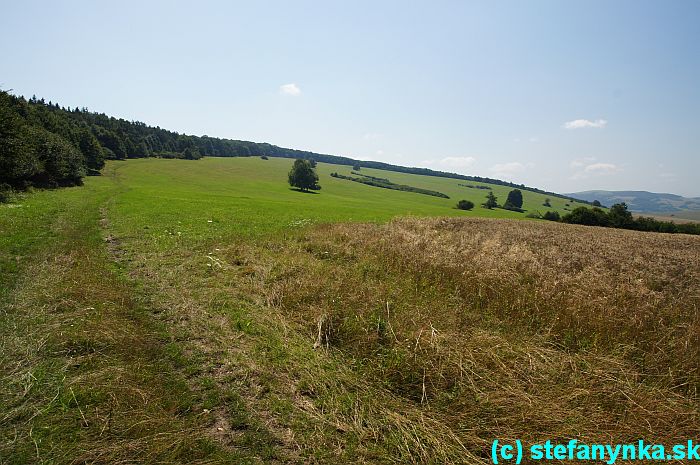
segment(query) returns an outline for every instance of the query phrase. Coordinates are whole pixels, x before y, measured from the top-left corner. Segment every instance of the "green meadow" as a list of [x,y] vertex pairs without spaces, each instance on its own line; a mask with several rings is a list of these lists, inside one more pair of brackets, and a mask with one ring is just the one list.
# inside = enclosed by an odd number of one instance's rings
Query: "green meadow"
[[[458,186],[475,182],[365,169],[361,173],[447,194],[450,199],[374,187],[331,177],[332,172],[351,175],[351,167],[318,163],[321,191],[306,193],[291,189],[286,182],[292,159],[206,158],[197,161],[148,159],[109,162],[100,176],[86,178],[84,186],[20,194],[12,203],[0,205],[0,463],[486,463],[492,438],[533,440],[574,436],[594,442],[633,440],[643,431],[650,440],[697,432],[697,319],[684,310],[696,305],[697,237],[594,228],[525,219],[528,212],[573,209],[577,204],[551,196],[551,208],[542,207],[546,195],[523,191],[525,213],[479,207],[488,191]],[[475,202],[473,212],[454,208],[461,198]],[[493,185],[500,204],[511,188]]]
[[[524,218],[528,211],[558,210],[561,214],[582,204],[523,190],[525,214],[496,208],[491,210],[480,207],[489,191],[464,187],[458,184],[481,184],[462,180],[424,176],[362,168],[362,174],[386,178],[395,183],[434,190],[447,194],[450,200],[416,193],[395,191],[330,177],[333,172],[350,175],[353,170],[348,166],[319,163],[317,169],[322,190],[311,193],[302,193],[291,189],[287,183],[287,175],[293,160],[277,158],[266,160],[252,158],[207,158],[197,161],[145,159],[111,163],[110,169],[114,170],[126,191],[118,197],[117,206],[128,216],[142,216],[141,221],[172,224],[176,221],[193,234],[206,234],[205,221],[212,220],[221,230],[246,235],[269,231],[279,231],[302,222],[385,221],[397,216],[471,216],[501,218]],[[504,202],[511,187],[491,185],[500,203]],[[476,206],[471,212],[456,210],[455,205],[461,199],[471,200]],[[548,197],[553,207],[541,206]]]

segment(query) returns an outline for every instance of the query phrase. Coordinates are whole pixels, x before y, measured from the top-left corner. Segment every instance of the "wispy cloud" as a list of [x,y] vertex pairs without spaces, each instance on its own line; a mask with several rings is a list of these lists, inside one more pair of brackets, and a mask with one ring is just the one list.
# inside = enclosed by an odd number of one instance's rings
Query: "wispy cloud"
[[584,167],[596,161],[596,157],[585,157],[579,159],[573,160],[570,164],[571,168],[575,168],[576,169]]
[[440,165],[453,168],[467,168],[472,166],[476,161],[475,157],[468,156],[466,157],[446,157],[440,160],[439,163]]
[[447,157],[440,159],[423,160],[422,164],[427,166],[440,168],[447,169],[456,169],[456,170],[468,168],[472,166],[476,163],[476,158],[471,156],[467,156],[465,157]]
[[584,172],[593,174],[598,175],[602,175],[611,174],[615,172],[619,171],[619,167],[617,165],[610,163],[595,163],[585,166]]
[[509,163],[496,164],[491,167],[490,171],[500,176],[510,176],[522,172],[526,169],[526,165],[522,163],[518,162],[507,162]]
[[290,84],[285,84],[280,86],[279,89],[280,94],[284,95],[293,96],[297,96],[301,95],[301,90],[297,84],[293,83],[288,83]]
[[603,119],[592,120],[584,119],[578,119],[566,122],[561,126],[565,129],[572,129],[595,128],[603,128],[607,126],[608,121]]
[[571,177],[571,179],[585,179],[591,177],[612,175],[623,170],[617,165],[612,163],[598,162],[595,157],[588,157],[574,160],[570,163],[570,167],[576,171]]

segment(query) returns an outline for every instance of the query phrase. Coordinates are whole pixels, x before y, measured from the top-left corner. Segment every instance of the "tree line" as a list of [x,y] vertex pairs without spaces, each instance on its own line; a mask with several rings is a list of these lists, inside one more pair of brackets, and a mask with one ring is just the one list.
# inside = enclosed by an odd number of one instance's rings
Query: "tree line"
[[589,208],[581,206],[562,216],[555,212],[546,212],[541,218],[553,221],[560,221],[565,223],[626,229],[650,232],[700,234],[700,223],[676,223],[669,221],[663,221],[648,217],[639,217],[635,218],[629,210],[625,202],[614,205],[607,211],[597,207]]
[[151,157],[197,159],[204,156],[223,157],[279,157],[352,166],[357,171],[362,167],[414,174],[442,177],[503,185],[564,198],[569,197],[496,179],[463,175],[421,168],[399,166],[381,162],[356,160],[348,157],[330,155],[279,147],[271,144],[182,134],[139,122],[112,117],[83,108],[68,108],[53,102],[33,97],[29,99],[0,90],[0,184],[18,189],[34,186],[48,187],[80,184],[84,175],[97,173],[104,164],[104,160]]

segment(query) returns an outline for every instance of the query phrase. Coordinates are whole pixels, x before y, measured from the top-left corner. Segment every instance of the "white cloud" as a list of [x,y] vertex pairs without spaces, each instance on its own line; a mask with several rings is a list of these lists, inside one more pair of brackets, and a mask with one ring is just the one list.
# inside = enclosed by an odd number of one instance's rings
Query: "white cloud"
[[421,163],[425,165],[445,169],[464,169],[473,166],[476,161],[475,157],[468,156],[466,157],[447,157],[440,159],[425,160]]
[[586,166],[585,165],[584,172],[599,175],[610,174],[620,170],[617,165],[609,163],[594,163]]
[[587,157],[585,158],[575,160],[570,163],[570,167],[576,171],[571,177],[571,179],[585,179],[590,177],[611,175],[616,173],[622,171],[622,168],[615,164],[611,163],[597,162],[596,157]]
[[591,164],[596,161],[596,157],[586,157],[574,160],[570,163],[571,168],[581,168]]
[[563,128],[568,129],[596,128],[603,128],[607,126],[608,121],[603,119],[594,120],[580,119],[570,121],[566,122],[562,125]]
[[510,162],[506,163],[498,164],[491,166],[490,171],[498,175],[507,176],[519,173],[525,170],[526,166],[519,162]]
[[280,86],[279,90],[280,94],[284,95],[295,96],[299,96],[301,93],[301,89],[294,83],[288,83],[290,84],[285,84]]
[[452,168],[467,168],[472,166],[476,161],[476,157],[467,156],[469,157],[447,157],[439,160],[439,165]]

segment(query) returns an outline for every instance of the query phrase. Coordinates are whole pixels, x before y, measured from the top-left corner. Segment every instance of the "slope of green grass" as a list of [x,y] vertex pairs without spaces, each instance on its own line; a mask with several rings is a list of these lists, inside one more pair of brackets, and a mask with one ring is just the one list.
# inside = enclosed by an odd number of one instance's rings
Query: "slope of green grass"
[[[125,211],[125,215],[142,215],[141,221],[145,226],[153,219],[170,220],[180,228],[175,234],[191,230],[196,234],[200,224],[210,220],[222,230],[252,235],[265,231],[277,231],[311,222],[366,221],[385,221],[396,216],[478,216],[498,218],[524,218],[527,214],[498,209],[490,210],[480,207],[489,191],[462,187],[462,180],[423,176],[368,169],[363,169],[361,173],[386,178],[393,182],[443,192],[451,198],[445,199],[413,193],[388,190],[331,177],[332,172],[350,175],[352,167],[337,165],[317,164],[322,190],[312,193],[302,193],[289,188],[286,177],[293,160],[274,158],[265,161],[258,158],[206,158],[198,161],[146,159],[115,163],[116,169],[129,179],[130,188],[120,200],[121,204],[139,203],[142,208]],[[551,197],[552,208],[542,207],[546,195],[523,191],[524,203],[523,208],[528,211],[556,210],[565,213],[567,200]],[[472,200],[476,206],[473,211],[465,212],[455,208],[457,201],[463,199]],[[505,201],[510,188],[493,185],[493,191],[501,203]],[[571,203],[571,209],[580,204]]]
[[106,236],[105,210],[121,189],[112,176],[87,179],[86,186],[25,194],[14,203],[0,207],[0,464],[55,463],[208,463],[212,460],[249,462],[252,458],[244,452],[222,452],[207,432],[207,420],[192,410],[210,394],[186,383],[186,376],[177,347],[169,343],[172,335],[162,323],[151,317],[156,307],[115,260],[120,253],[117,242]]

